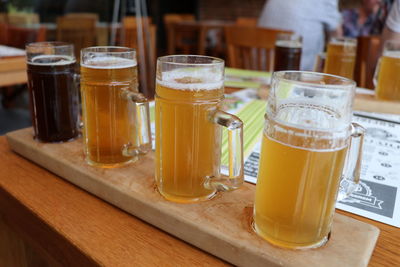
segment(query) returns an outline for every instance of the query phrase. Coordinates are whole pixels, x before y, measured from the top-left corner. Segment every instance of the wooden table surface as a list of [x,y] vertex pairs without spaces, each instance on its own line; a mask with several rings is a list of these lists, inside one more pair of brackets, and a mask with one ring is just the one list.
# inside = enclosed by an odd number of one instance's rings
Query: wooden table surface
[[[4,137],[0,138],[0,266],[24,266],[15,259],[16,252],[1,252],[11,248],[23,247],[20,254],[39,266],[43,266],[43,261],[49,262],[49,266],[93,266],[97,265],[116,266],[156,266],[223,266],[229,264],[182,241],[175,238],[91,195],[27,160],[19,156],[11,151]],[[370,266],[400,266],[400,229],[342,211],[338,212],[372,224],[380,228],[381,232],[374,252],[370,262]],[[390,105],[384,108],[399,108],[400,114],[400,104]],[[11,233],[3,233],[6,228],[11,229]],[[14,232],[16,241],[10,241]],[[367,104],[371,99],[366,98]]]
[[25,56],[17,56],[15,57],[0,57],[0,87],[6,86],[10,86],[14,85],[23,84],[27,82],[26,66],[26,60]]

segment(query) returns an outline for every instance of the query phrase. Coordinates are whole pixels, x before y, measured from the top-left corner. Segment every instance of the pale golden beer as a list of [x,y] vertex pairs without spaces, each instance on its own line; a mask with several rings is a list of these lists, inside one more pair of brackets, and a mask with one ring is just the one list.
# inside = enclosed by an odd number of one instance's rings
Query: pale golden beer
[[[316,149],[307,147],[308,138],[297,138],[295,130],[283,124],[279,124],[279,132],[263,135],[255,204],[256,206],[254,215],[257,233],[275,245],[291,248],[298,246],[306,247],[315,245],[316,241],[322,240],[329,234],[340,180],[346,155],[347,146],[330,149]],[[313,140],[313,142],[330,142],[326,140]],[[278,124],[271,121],[267,124]],[[293,140],[288,144],[287,140]],[[309,132],[310,136],[314,134]]]
[[[336,76],[310,72],[283,71],[273,73],[271,91],[268,101],[265,126],[262,142],[254,208],[254,228],[256,233],[274,245],[293,249],[314,248],[324,245],[328,240],[338,192],[341,199],[347,196],[357,186],[360,160],[360,148],[362,144],[363,128],[355,124],[351,124],[351,110],[355,87],[354,81]],[[348,158],[346,162],[347,153],[351,150]]]
[[355,64],[356,55],[357,43],[355,39],[345,38],[341,38],[337,39],[334,39],[330,41],[327,47],[326,61],[324,67],[324,73],[332,74],[348,78],[353,80],[353,75]]
[[390,41],[385,44],[385,48],[378,67],[377,69],[378,73],[378,82],[376,88],[376,98],[384,100],[395,100],[400,101],[400,46],[400,42]]
[[[156,117],[156,124],[161,125],[161,129],[156,135],[156,142],[158,146],[156,162],[157,178],[163,178],[162,181],[158,179],[160,191],[167,199],[174,201],[180,201],[202,199],[208,199],[215,193],[216,189],[209,189],[204,186],[206,177],[219,176],[220,152],[215,148],[220,148],[221,136],[221,130],[219,126],[209,120],[210,112],[217,109],[220,104],[223,93],[223,89],[221,85],[216,88],[193,90],[181,88],[180,89],[163,86],[158,83],[156,89],[157,94]],[[164,99],[176,99],[175,103],[162,100]],[[187,104],[197,100],[199,104],[189,105]],[[176,145],[175,140],[179,140],[182,145]]]
[[95,52],[94,55],[102,55],[97,57],[83,57],[81,64],[81,83],[82,105],[83,120],[84,126],[83,131],[86,159],[89,164],[101,167],[114,167],[135,161],[137,158],[137,150],[140,146],[139,142],[136,115],[136,110],[129,96],[136,93],[138,89],[137,70],[137,64],[134,56],[125,58],[113,56],[111,52],[105,53],[103,50],[107,50],[106,46],[101,51]]
[[[159,58],[156,85],[156,110],[155,114],[156,138],[156,171],[155,178],[159,192],[168,200],[182,203],[206,200],[214,196],[219,188],[213,185],[213,181],[222,176],[220,172],[221,152],[221,126],[214,119],[218,118],[220,105],[223,98],[223,60],[216,63],[216,69],[212,69],[212,60],[205,69],[201,65],[197,68],[195,64],[187,64],[188,68],[181,68],[185,61],[185,56],[171,56]],[[241,170],[238,177],[232,177],[232,189],[238,187],[243,181],[243,174]],[[161,70],[174,68],[174,63],[167,60],[177,60],[176,69],[162,72]],[[198,56],[198,60],[206,62],[211,58]],[[232,115],[224,113],[226,115],[240,123],[240,121]],[[238,165],[239,171],[242,165]]]

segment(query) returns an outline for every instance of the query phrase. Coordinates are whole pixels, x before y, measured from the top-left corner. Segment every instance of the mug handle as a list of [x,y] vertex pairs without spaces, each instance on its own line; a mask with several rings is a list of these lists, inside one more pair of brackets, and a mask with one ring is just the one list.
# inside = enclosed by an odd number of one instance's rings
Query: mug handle
[[373,78],[373,84],[375,88],[375,91],[378,83],[379,75],[379,74],[381,62],[381,58],[379,58],[379,59],[376,66]]
[[207,182],[209,187],[217,189],[219,191],[229,191],[234,190],[238,188],[242,185],[244,181],[243,166],[243,122],[237,117],[231,114],[227,113],[223,111],[218,110],[213,114],[212,121],[221,126],[226,128],[228,131],[228,150],[229,156],[228,175],[220,174],[220,177],[210,177]]
[[362,148],[364,140],[365,130],[362,126],[356,123],[351,123],[351,129],[350,142],[346,156],[345,163],[339,188],[338,201],[342,200],[346,198],[355,191],[359,184],[360,178],[360,174],[362,158]]
[[78,127],[80,132],[82,133],[83,129],[82,106],[82,97],[80,88],[81,76],[79,73],[74,73],[73,76],[73,81],[75,88],[78,92],[79,98],[79,110]]
[[124,153],[130,155],[145,154],[152,149],[151,131],[150,124],[150,119],[149,102],[143,94],[136,92],[131,91],[127,88],[122,88],[124,96],[127,100],[132,101],[135,105],[136,112],[137,132],[137,136],[139,143],[139,147],[137,148],[132,146],[132,144],[126,144]]

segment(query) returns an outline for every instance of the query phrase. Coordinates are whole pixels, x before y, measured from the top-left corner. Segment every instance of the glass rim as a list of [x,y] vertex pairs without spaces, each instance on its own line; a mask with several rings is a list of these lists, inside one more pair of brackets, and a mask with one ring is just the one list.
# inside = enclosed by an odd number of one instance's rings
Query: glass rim
[[[88,52],[98,54],[102,54],[106,53],[111,54],[123,54],[136,53],[136,49],[128,47],[120,46],[93,46],[84,48],[81,50],[81,54],[87,53]],[[113,51],[113,49],[117,50],[118,51]]]
[[71,43],[59,41],[46,41],[42,42],[34,42],[26,44],[25,48],[26,47],[27,48],[33,47],[31,48],[48,47],[54,47],[59,48],[66,47],[73,47],[73,44]]
[[[284,70],[286,71],[281,71],[273,72],[271,82],[276,79],[296,84],[298,85],[307,86],[314,88],[331,88],[340,89],[340,88],[344,89],[350,87],[356,88],[356,82],[353,80],[341,76],[323,73],[319,72],[305,71],[290,71]],[[282,76],[287,73],[293,73],[306,74],[315,76],[320,77],[329,77],[334,78],[340,81],[342,81],[345,83],[339,84],[325,84],[315,83],[304,81],[299,81],[283,77]]]
[[329,39],[329,43],[340,42],[355,44],[357,44],[357,38],[350,37],[346,37],[342,36],[343,37],[333,37]]
[[[302,35],[299,34],[294,32],[293,33],[287,32],[280,32],[282,33],[277,33],[276,38],[277,41],[281,40],[298,41],[298,40],[302,41],[303,38]],[[289,39],[279,39],[282,38],[286,38],[286,37]]]
[[[164,63],[162,64],[167,64],[179,66],[213,66],[222,64],[222,65],[226,62],[222,59],[217,57],[202,55],[194,55],[192,54],[188,55],[182,54],[179,54],[175,55],[170,55],[162,56],[157,58],[157,62]],[[179,62],[167,61],[167,59],[172,58],[176,58],[174,57],[181,58],[191,58],[189,57],[196,58],[210,59],[213,61],[209,63],[189,63]]]

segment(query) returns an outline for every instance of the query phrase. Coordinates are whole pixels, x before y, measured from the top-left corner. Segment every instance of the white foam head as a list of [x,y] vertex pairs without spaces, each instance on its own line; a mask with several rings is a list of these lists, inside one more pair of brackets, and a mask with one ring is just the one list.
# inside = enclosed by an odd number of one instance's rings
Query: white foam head
[[400,51],[384,51],[383,55],[386,57],[396,58],[400,58]]
[[107,56],[105,57],[97,57],[89,59],[84,59],[84,64],[82,61],[81,65],[87,68],[102,69],[118,69],[134,67],[137,65],[137,61],[134,59],[130,59],[118,57]]
[[58,55],[41,55],[33,57],[30,61],[29,64],[34,65],[48,66],[61,65],[66,65],[70,64],[75,63],[76,59],[72,56]]
[[223,85],[223,71],[216,70],[211,68],[181,68],[170,71],[162,72],[161,75],[161,80],[157,78],[157,83],[161,85],[172,89],[197,91],[202,90],[211,90],[220,89]]
[[334,39],[330,42],[330,44],[335,45],[337,45],[349,47],[355,47],[357,45],[356,41],[350,40],[352,39],[348,40],[346,40],[338,39],[340,40]]
[[294,40],[277,40],[276,42],[276,46],[284,47],[289,48],[300,48],[302,47],[302,43],[300,41]]

